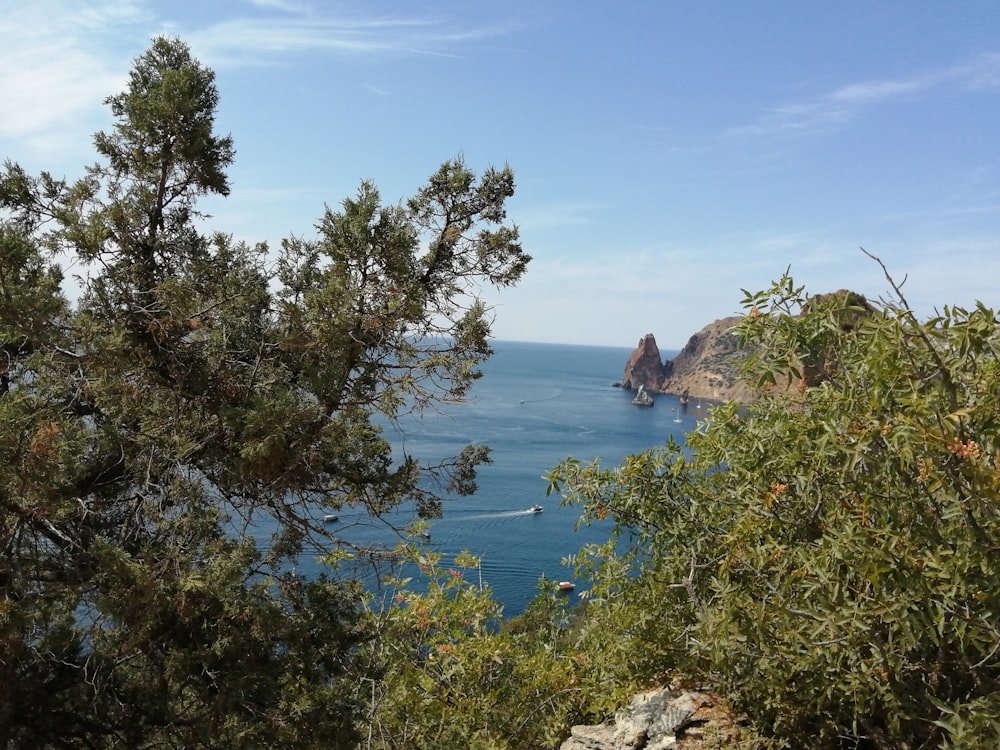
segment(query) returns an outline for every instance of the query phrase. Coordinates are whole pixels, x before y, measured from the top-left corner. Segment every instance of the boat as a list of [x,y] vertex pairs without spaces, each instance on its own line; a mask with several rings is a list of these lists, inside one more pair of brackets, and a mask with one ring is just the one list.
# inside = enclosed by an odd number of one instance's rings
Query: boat
[[680,402],[681,406],[686,407],[689,401],[689,389],[685,389],[680,397]]
[[326,514],[323,518],[324,523],[333,523],[339,521],[339,516],[335,514]]
[[644,385],[640,385],[637,393],[631,404],[642,407],[652,407],[654,403],[653,398],[645,390]]
[[570,581],[560,581],[557,585],[559,591],[565,592],[569,592],[574,590],[575,584]]
[[529,508],[528,512],[532,514],[536,514],[543,511],[543,506],[536,504]]

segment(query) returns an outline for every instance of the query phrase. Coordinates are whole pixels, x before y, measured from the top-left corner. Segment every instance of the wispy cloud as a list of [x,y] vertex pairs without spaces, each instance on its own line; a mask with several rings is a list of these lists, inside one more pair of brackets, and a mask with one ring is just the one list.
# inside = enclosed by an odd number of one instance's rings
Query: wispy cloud
[[44,144],[50,146],[59,139],[53,131],[75,119],[85,110],[97,110],[104,98],[121,87],[132,50],[125,50],[113,40],[124,29],[131,30],[150,21],[141,4],[132,0],[109,0],[105,2],[84,4],[54,0],[40,0],[34,3],[15,4],[0,17],[0,138],[22,138],[37,146]]
[[525,207],[517,211],[519,226],[525,230],[547,230],[563,228],[573,226],[582,226],[590,224],[595,213],[603,212],[608,208],[599,204],[583,203],[550,203]]
[[307,12],[308,8],[304,3],[293,0],[249,0],[251,5],[262,8],[274,9],[286,12],[297,13]]
[[[367,17],[342,15],[337,16],[314,12],[282,17],[247,17],[235,18],[204,28],[182,32],[197,53],[213,66],[269,65],[280,61],[283,55],[319,52],[344,56],[363,56],[368,58],[418,56],[458,57],[468,43],[507,34],[512,30],[505,26],[464,26],[456,22],[432,17],[400,16]],[[292,4],[281,2],[282,9],[289,10]]]
[[782,133],[824,130],[840,127],[856,118],[866,109],[910,97],[918,97],[947,87],[951,90],[966,91],[1000,88],[1000,53],[982,54],[966,63],[896,79],[875,79],[846,84],[806,101],[789,103],[768,109],[756,122],[730,131],[730,135],[769,135]]
[[131,60],[147,46],[151,37],[162,32],[178,35],[191,45],[196,56],[209,67],[276,65],[289,56],[306,53],[359,57],[458,56],[470,42],[508,33],[512,29],[417,15],[372,17],[365,15],[362,3],[353,15],[338,4],[336,14],[325,5],[304,0],[249,0],[246,4],[230,6],[232,15],[221,22],[192,28],[186,18],[170,16],[170,5],[141,0],[35,0],[29,3],[6,3],[0,18],[0,158],[30,149],[48,155],[89,142],[88,133],[103,126],[104,98],[122,89]]
[[968,64],[954,69],[954,77],[960,80],[963,86],[969,90],[1000,89],[1000,52],[981,54]]
[[383,97],[388,96],[389,92],[388,91],[373,84],[369,82],[364,82],[362,86],[365,90],[378,96]]

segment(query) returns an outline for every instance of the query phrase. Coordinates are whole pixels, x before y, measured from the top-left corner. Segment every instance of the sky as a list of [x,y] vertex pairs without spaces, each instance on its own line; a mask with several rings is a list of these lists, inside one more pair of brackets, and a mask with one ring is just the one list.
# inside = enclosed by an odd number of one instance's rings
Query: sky
[[204,203],[214,229],[275,248],[288,236],[312,237],[326,204],[334,208],[372,179],[389,205],[407,199],[445,161],[461,154],[474,171],[510,165],[518,183],[508,213],[533,261],[516,289],[485,289],[497,339],[629,347],[651,332],[662,349],[678,349],[707,322],[742,312],[743,292],[764,289],[787,270],[811,295],[848,287],[877,300],[892,292],[883,271],[861,248],[880,258],[920,318],[948,305],[1000,304],[1000,3],[980,1],[697,1],[508,0],[491,3],[390,0],[0,0],[0,158],[72,179],[96,159],[91,136],[113,124],[104,99],[124,89],[130,65],[157,34],[180,37],[215,75],[220,97],[216,129],[236,142],[230,196]]

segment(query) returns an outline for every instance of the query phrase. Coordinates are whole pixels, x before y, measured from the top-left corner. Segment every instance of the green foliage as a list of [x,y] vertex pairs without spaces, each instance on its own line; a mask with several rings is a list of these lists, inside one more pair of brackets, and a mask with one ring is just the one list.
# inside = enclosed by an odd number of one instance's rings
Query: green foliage
[[571,726],[585,717],[586,697],[582,678],[588,667],[588,656],[568,637],[566,604],[552,585],[546,585],[524,615],[501,624],[502,609],[479,579],[479,561],[465,552],[448,568],[437,554],[424,554],[416,558],[427,584],[426,593],[417,593],[408,579],[386,581],[394,592],[391,606],[379,605],[375,613],[381,638],[371,641],[370,658],[383,665],[383,679],[371,684],[372,699],[367,742],[370,748],[425,748],[429,750],[508,749],[557,747],[568,735]]
[[[761,389],[754,404],[718,406],[683,447],[669,443],[610,468],[568,460],[552,471],[551,487],[584,506],[583,522],[614,519],[612,540],[578,554],[581,580],[592,581],[583,607],[572,613],[547,584],[525,614],[507,623],[467,554],[448,568],[433,554],[418,558],[427,587],[389,580],[390,603],[367,597],[337,567],[368,552],[320,523],[325,513],[361,506],[375,518],[407,502],[425,519],[441,512],[442,500],[429,486],[468,495],[489,449],[473,444],[432,466],[392,447],[379,425],[467,394],[489,352],[489,313],[478,296],[480,284],[516,284],[529,260],[504,212],[515,186],[509,167],[474,175],[460,158],[446,163],[406,202],[386,206],[372,182],[322,216],[314,238],[288,237],[277,253],[197,229],[199,196],[227,193],[233,141],[214,134],[215,79],[178,40],[158,39],[134,64],[126,91],[107,100],[116,124],[94,138],[100,161],[76,182],[29,174],[11,162],[0,173],[0,647],[0,747],[245,747],[496,748],[557,747],[571,724],[608,715],[637,686],[680,673],[713,682],[779,742],[796,747],[989,747],[1000,736],[1000,570],[998,550],[1000,335],[994,310],[950,308],[921,323],[901,297],[874,305],[849,292],[807,298],[787,275],[767,291],[745,295],[744,376]],[[67,301],[53,252],[80,260],[90,271],[77,302]],[[323,555],[332,575],[302,581],[293,570],[302,555]]]
[[[480,284],[513,285],[528,264],[513,227],[503,224],[514,181],[510,169],[489,170],[479,179],[460,160],[448,161],[404,207],[385,207],[369,182],[338,211],[326,210],[314,239],[288,238],[275,261],[266,248],[199,231],[197,198],[230,191],[225,171],[234,157],[232,140],[213,133],[218,96],[213,77],[179,40],[159,39],[133,65],[126,91],[108,99],[115,125],[94,138],[100,160],[76,183],[28,173],[9,162],[0,177],[0,490],[0,747],[263,747],[351,747],[367,697],[357,680],[375,679],[381,666],[362,659],[362,645],[374,635],[357,586],[345,577],[300,580],[293,568],[302,555],[342,557],[366,552],[321,524],[323,515],[353,504],[377,516],[407,501],[426,516],[439,512],[441,499],[428,490],[434,478],[460,493],[475,489],[475,466],[489,459],[485,447],[473,446],[432,466],[394,451],[379,426],[403,413],[464,396],[489,352],[489,314],[477,296]],[[88,272],[74,305],[65,300],[52,252],[81,262]]]
[[998,489],[1000,342],[995,312],[981,305],[971,310],[952,308],[925,322],[917,321],[902,297],[875,307],[843,295],[807,299],[787,276],[764,293],[746,295],[748,314],[739,329],[751,352],[746,375],[762,385],[761,397],[750,406],[722,405],[688,440],[684,451],[673,445],[630,458],[612,470],[567,462],[553,473],[552,482],[593,516],[613,515],[624,535],[601,562],[604,591],[622,591],[618,622],[636,645],[653,644],[644,672],[679,670],[710,680],[739,702],[761,727],[795,747],[837,747],[850,738],[875,747],[992,747],[998,728],[1000,591]]

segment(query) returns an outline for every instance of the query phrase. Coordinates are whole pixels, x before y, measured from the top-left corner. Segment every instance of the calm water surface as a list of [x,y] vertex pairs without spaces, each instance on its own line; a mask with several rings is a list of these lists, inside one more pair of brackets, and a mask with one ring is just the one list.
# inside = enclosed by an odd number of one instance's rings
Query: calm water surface
[[[426,547],[444,555],[444,565],[465,549],[482,558],[482,574],[510,616],[519,613],[536,593],[540,576],[555,580],[569,579],[573,573],[562,562],[586,543],[606,541],[609,525],[598,524],[573,531],[580,510],[560,507],[558,495],[546,497],[544,475],[566,456],[588,461],[598,456],[608,468],[630,454],[661,444],[672,434],[679,443],[705,414],[694,402],[684,411],[675,397],[658,396],[652,409],[631,406],[632,394],[611,385],[621,378],[630,348],[494,342],[495,355],[484,365],[484,376],[475,384],[470,402],[447,406],[446,413],[428,414],[405,425],[405,450],[427,460],[455,454],[467,443],[487,443],[492,449],[493,464],[480,468],[477,495],[446,502],[443,517],[433,521]],[[361,515],[341,515],[342,534],[355,540],[392,542],[383,531],[369,526]],[[412,517],[412,509],[401,509],[391,520],[404,523]],[[536,503],[545,507],[543,513],[531,514],[526,510]]]

